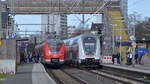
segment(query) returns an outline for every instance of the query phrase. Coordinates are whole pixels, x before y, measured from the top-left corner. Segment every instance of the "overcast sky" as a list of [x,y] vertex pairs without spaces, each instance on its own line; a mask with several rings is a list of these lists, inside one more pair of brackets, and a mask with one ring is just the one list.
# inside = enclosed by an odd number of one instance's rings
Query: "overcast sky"
[[150,0],[128,0],[128,12],[129,14],[134,12],[135,11],[139,13],[140,14],[142,14],[142,17],[150,17]]
[[[139,13],[140,14],[142,14],[142,17],[150,17],[150,7],[149,3],[150,5],[150,0],[128,0],[128,13],[130,14],[134,12],[135,11]],[[41,22],[41,16],[39,15],[17,15],[15,18],[16,22],[19,24],[40,24]],[[75,16],[76,15],[69,15],[68,18],[68,25],[73,25],[71,26],[75,25],[79,25],[80,22],[82,22],[78,20]],[[20,30],[26,30],[24,29],[29,30],[40,30],[40,26],[20,26],[18,27],[22,29]],[[91,23],[96,21],[96,19],[94,16],[87,22],[87,23],[90,27]],[[86,15],[85,17],[85,21],[86,20],[93,15]],[[81,15],[77,15],[77,17],[81,18]]]

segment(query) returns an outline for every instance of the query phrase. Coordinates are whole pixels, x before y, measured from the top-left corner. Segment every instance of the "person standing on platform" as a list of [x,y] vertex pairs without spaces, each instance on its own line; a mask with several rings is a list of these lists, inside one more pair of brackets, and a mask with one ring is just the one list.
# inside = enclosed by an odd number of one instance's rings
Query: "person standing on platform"
[[118,63],[120,64],[121,63],[120,60],[120,53],[118,53],[116,54],[117,62]]
[[30,53],[28,51],[26,58],[27,63],[30,63]]
[[117,64],[117,54],[115,52],[112,56],[112,60],[114,64]]
[[132,60],[133,56],[130,52],[130,54],[129,57],[130,55],[129,60],[129,64],[131,65],[132,64]]
[[141,64],[141,60],[143,56],[142,54],[140,55],[139,56],[138,60],[139,64]]
[[32,61],[33,56],[32,58],[32,52],[29,52],[29,57],[31,63]]
[[142,58],[145,53],[145,49],[144,48],[140,48],[139,50],[139,54],[138,61],[140,65],[141,63]]
[[20,59],[21,63],[24,62],[25,63],[26,62],[24,57],[24,53],[22,52],[20,52]]
[[37,63],[41,62],[40,61],[40,55],[41,54],[37,53]]
[[32,60],[35,64],[36,61],[36,52],[34,51],[33,53]]
[[131,52],[128,52],[127,55],[127,65],[131,65],[132,64],[132,60],[133,56]]
[[114,62],[115,54],[113,52],[112,59],[113,64]]
[[34,57],[35,55],[34,59],[35,57],[35,62],[38,63],[38,52],[35,52],[35,53]]
[[129,65],[130,54],[131,53],[127,52],[127,63],[125,64]]
[[138,64],[138,54],[135,54],[135,63]]

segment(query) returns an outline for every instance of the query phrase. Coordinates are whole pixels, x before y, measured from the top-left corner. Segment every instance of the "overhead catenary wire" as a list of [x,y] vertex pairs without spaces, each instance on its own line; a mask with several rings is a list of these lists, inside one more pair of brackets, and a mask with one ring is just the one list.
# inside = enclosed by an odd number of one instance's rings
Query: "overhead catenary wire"
[[107,6],[111,5],[112,0],[107,1],[106,3],[102,3],[104,4],[100,7],[99,6],[99,10],[98,8],[97,11],[93,13],[93,15],[86,20],[85,23],[86,23],[92,18],[96,15],[94,14],[98,14],[99,11],[103,9],[104,9],[105,6]]

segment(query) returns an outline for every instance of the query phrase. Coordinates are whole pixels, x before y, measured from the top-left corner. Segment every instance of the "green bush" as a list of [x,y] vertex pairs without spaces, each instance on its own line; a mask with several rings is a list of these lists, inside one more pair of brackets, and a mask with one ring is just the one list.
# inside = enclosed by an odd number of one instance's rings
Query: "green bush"
[[0,73],[0,78],[3,78],[7,75],[5,74]]

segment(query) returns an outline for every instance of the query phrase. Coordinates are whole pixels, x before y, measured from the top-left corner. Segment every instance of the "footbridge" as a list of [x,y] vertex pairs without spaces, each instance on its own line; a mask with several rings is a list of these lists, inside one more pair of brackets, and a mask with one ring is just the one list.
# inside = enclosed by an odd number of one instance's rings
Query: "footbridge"
[[101,13],[103,12],[103,6],[105,5],[105,1],[103,0],[6,0],[5,4],[7,4],[7,5],[10,10],[9,12],[16,14],[48,14],[52,13],[56,14],[60,13],[59,14],[63,13],[70,14],[84,14]]

